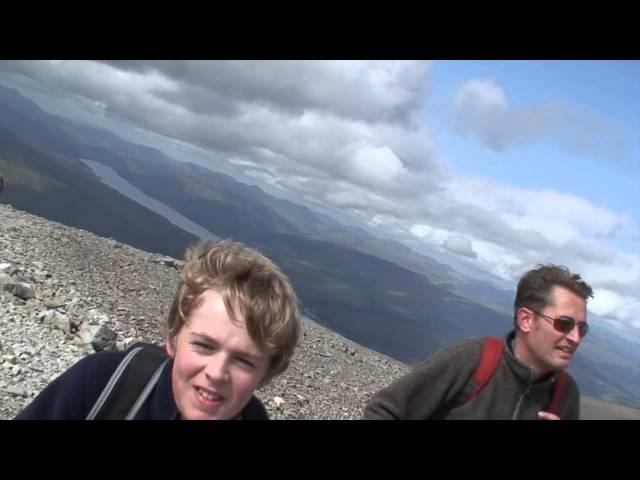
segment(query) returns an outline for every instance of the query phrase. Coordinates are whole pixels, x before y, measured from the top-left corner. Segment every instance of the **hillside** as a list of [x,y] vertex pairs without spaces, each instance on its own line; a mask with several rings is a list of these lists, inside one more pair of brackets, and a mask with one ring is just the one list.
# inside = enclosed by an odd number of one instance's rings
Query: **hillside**
[[[40,218],[0,203],[0,269],[6,275],[18,277],[32,287],[34,298],[24,299],[0,289],[0,353],[3,357],[0,372],[0,419],[11,418],[50,381],[76,361],[92,351],[92,347],[78,342],[76,335],[62,331],[63,324],[52,319],[66,318],[71,326],[84,325],[103,326],[117,335],[112,340],[121,345],[133,341],[162,342],[162,327],[178,278],[179,261],[142,251],[118,242]],[[286,374],[259,392],[274,419],[358,419],[370,395],[406,371],[407,366],[352,342],[306,318],[301,341],[293,362]],[[640,411],[615,404],[587,398],[583,402],[584,418],[640,418]],[[276,405],[275,396],[285,401]]]

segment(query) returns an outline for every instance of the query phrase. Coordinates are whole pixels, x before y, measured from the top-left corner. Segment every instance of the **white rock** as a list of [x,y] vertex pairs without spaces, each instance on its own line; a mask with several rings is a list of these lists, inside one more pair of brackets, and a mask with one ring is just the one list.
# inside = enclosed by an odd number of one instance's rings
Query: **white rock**
[[7,388],[6,389],[7,392],[13,395],[23,397],[27,397],[31,395],[23,388],[18,386],[16,386],[12,385]]
[[2,360],[10,364],[14,364],[13,365],[17,363],[17,358],[15,355],[11,355],[7,354],[6,355],[2,355]]
[[10,276],[14,275],[17,271],[16,267],[10,263],[2,262],[4,263],[0,263],[0,272],[6,274]]
[[43,323],[52,325],[66,333],[70,333],[72,328],[71,322],[68,316],[54,310],[49,310],[38,315],[39,318]]

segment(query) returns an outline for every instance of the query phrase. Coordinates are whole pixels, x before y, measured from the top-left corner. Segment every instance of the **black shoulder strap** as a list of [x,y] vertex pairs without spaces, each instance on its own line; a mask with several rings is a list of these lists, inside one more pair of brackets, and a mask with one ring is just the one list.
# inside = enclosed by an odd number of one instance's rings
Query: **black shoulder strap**
[[163,349],[157,346],[149,344],[136,344],[129,348],[125,357],[118,366],[88,415],[86,420],[113,420],[132,419],[143,404],[158,380],[163,367],[168,359]]

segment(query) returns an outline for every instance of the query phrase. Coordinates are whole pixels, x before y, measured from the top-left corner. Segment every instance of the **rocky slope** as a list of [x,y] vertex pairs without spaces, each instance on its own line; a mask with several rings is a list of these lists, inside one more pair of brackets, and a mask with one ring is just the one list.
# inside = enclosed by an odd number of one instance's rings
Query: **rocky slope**
[[[0,203],[0,419],[11,418],[54,378],[83,356],[98,349],[122,348],[134,341],[162,342],[165,319],[178,282],[181,261],[138,250],[126,245],[34,216]],[[359,419],[369,396],[406,370],[402,364],[358,345],[305,318],[302,338],[293,362],[287,373],[259,392],[273,419]]]

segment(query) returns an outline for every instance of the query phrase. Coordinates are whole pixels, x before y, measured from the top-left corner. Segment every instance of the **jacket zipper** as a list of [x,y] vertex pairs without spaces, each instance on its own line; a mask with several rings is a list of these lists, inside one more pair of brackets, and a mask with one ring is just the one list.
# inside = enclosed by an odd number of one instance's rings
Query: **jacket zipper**
[[526,390],[523,392],[519,399],[513,414],[512,416],[512,420],[517,420],[518,418],[522,403],[525,397],[529,394],[531,386],[531,375],[530,377],[527,386]]

